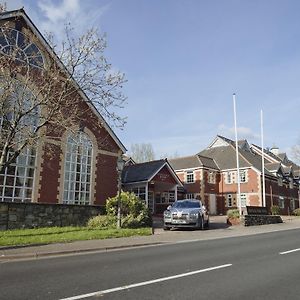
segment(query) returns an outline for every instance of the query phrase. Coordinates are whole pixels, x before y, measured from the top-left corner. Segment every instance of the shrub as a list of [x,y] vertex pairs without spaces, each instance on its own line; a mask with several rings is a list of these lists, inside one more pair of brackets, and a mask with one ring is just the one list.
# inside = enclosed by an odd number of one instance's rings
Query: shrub
[[[122,227],[129,228],[134,228],[150,226],[152,225],[152,220],[149,211],[145,205],[134,193],[126,192],[121,192],[121,207],[122,223]],[[106,202],[106,210],[108,215],[116,217],[117,216],[118,202],[118,195],[112,198],[108,198]]]
[[112,228],[116,227],[116,224],[117,220],[115,216],[107,215],[99,215],[94,217],[93,217],[88,220],[87,227],[92,228]]
[[227,212],[227,217],[230,218],[238,218],[240,217],[239,210],[237,209],[229,209]]
[[274,215],[279,215],[280,213],[280,207],[276,205],[272,205],[274,206],[271,206],[271,214]]
[[300,208],[298,208],[293,211],[293,215],[298,216],[300,216]]

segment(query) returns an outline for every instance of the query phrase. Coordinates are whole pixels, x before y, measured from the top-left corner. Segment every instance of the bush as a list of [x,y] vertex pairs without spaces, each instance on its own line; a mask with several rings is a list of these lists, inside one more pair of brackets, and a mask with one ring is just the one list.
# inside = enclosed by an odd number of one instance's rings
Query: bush
[[229,209],[227,212],[227,217],[230,218],[238,218],[240,217],[239,210],[237,209]]
[[94,217],[93,217],[88,220],[87,227],[92,228],[104,228],[102,229],[109,228],[114,228],[116,227],[117,219],[115,216],[107,215],[99,215]]
[[271,206],[271,214],[274,215],[279,215],[280,213],[280,207],[276,205],[272,205],[274,206]]
[[[152,226],[152,220],[149,211],[143,202],[133,193],[125,192],[121,192],[121,203],[122,227],[127,228],[136,228],[143,227]],[[116,217],[117,215],[118,203],[118,196],[107,199],[106,204],[106,210],[108,215]]]
[[293,215],[298,216],[300,216],[300,208],[298,208],[293,211]]

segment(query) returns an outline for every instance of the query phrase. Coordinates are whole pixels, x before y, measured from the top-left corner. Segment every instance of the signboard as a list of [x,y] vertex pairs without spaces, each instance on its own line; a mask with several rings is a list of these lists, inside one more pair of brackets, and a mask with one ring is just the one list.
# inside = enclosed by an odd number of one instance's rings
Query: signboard
[[268,211],[266,207],[254,206],[246,206],[247,210],[247,214],[250,215],[268,215]]

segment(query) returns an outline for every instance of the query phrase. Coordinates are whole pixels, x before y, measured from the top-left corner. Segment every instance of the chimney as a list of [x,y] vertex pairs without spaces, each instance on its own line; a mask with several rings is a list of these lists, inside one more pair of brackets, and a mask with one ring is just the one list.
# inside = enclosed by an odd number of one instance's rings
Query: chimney
[[270,150],[272,154],[273,153],[274,155],[278,155],[279,153],[279,148],[278,147],[274,145]]

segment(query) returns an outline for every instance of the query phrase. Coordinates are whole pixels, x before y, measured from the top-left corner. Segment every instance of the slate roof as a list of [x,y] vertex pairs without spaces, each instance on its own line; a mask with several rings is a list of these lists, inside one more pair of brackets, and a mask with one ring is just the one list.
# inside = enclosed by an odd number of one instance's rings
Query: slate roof
[[139,182],[145,182],[151,180],[164,166],[168,166],[171,173],[180,186],[182,185],[180,180],[174,171],[169,163],[166,159],[160,159],[162,160],[158,160],[126,166],[125,166],[122,173],[122,183],[126,184],[130,183]]
[[174,170],[189,169],[194,168],[205,167],[211,169],[219,170],[219,168],[215,161],[211,158],[200,155],[191,155],[193,156],[179,157],[181,158],[170,159],[169,162],[172,167]]
[[[198,154],[212,158],[214,160],[221,170],[232,169],[236,169],[236,157],[235,142],[227,138],[223,137],[219,135],[217,136],[222,139],[230,145],[224,146],[209,148],[203,150]],[[248,168],[252,166],[261,172],[262,172],[261,157],[262,156],[258,155],[251,151],[239,148],[239,164],[240,168]],[[265,175],[275,176],[267,170],[265,170]],[[243,139],[241,144],[244,144],[245,142]]]
[[203,167],[206,167],[210,169],[214,169],[219,170],[219,168],[217,164],[216,163],[213,158],[208,157],[204,156],[198,154],[198,156],[197,154],[199,160]]
[[193,168],[201,167],[202,166],[200,161],[199,160],[196,155],[192,155],[192,156],[181,157],[173,159],[170,159],[169,162],[173,169],[176,170],[186,169]]

